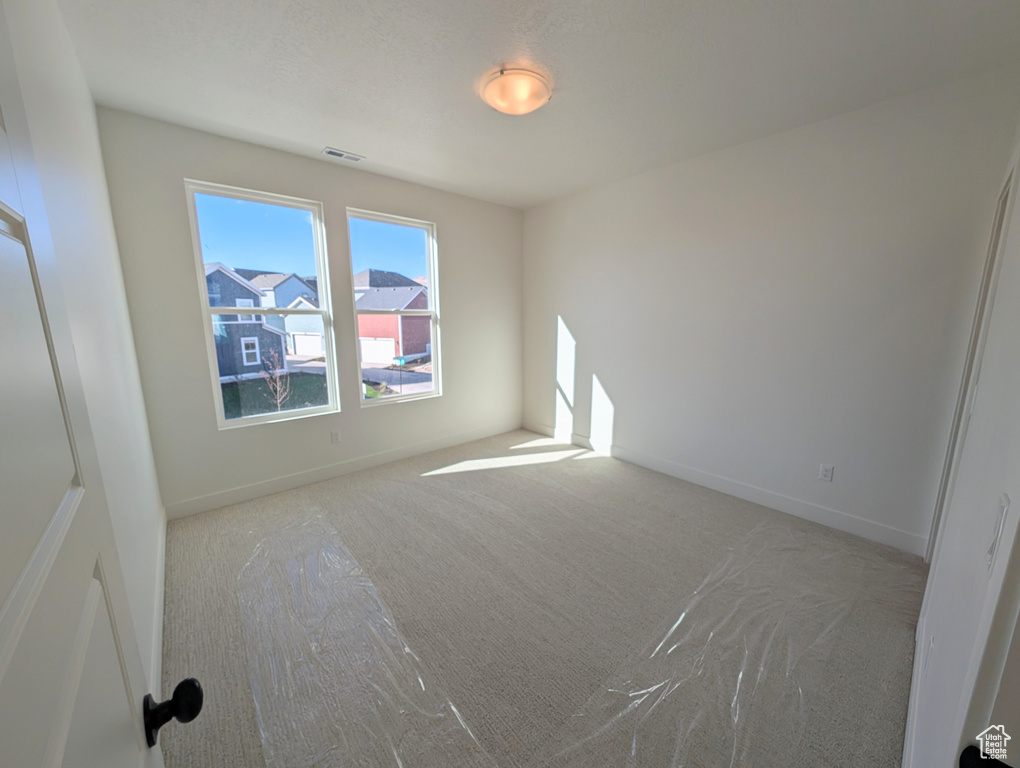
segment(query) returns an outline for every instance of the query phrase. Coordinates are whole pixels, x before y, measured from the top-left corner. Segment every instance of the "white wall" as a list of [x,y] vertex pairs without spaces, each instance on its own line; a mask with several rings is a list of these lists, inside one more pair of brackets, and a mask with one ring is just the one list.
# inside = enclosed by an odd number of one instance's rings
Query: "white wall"
[[[581,444],[591,437],[590,406],[593,374],[603,389],[601,412],[613,411],[612,452],[628,460],[920,554],[924,549],[995,199],[1012,140],[1018,96],[1010,73],[1002,71],[956,82],[581,193],[525,212],[525,426],[552,434],[556,425],[557,316],[576,340],[576,394],[570,430]],[[835,464],[833,483],[818,480],[819,463]]]
[[164,514],[158,490],[103,167],[93,101],[56,4],[51,0],[29,0],[5,3],[31,137],[60,273],[90,420],[133,619],[152,691],[159,691],[161,648]]
[[[520,211],[200,132],[122,112],[100,108],[99,123],[159,481],[169,517],[198,512],[431,449],[519,427],[521,422],[521,261],[522,215]],[[323,201],[340,375],[341,414],[217,431],[184,187],[185,177]],[[442,319],[443,395],[438,398],[363,408],[359,405],[360,375],[358,371],[345,210],[348,206],[436,222]],[[340,429],[341,444],[330,444],[330,430]]]

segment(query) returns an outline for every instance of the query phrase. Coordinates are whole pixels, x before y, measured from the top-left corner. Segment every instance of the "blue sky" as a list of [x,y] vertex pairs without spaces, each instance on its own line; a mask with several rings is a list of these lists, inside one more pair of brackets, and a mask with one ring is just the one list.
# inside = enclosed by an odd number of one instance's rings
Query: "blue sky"
[[[315,255],[311,213],[305,210],[208,194],[199,193],[195,195],[203,259],[204,263],[219,262],[231,268],[243,268],[311,276],[315,274]],[[354,273],[370,268],[396,272],[411,278],[427,275],[427,232],[419,228],[353,218],[350,222],[351,249]],[[332,255],[334,265],[341,260],[347,247],[342,230],[327,231],[327,247]]]
[[353,273],[357,273],[369,268],[395,272],[410,278],[427,276],[427,233],[425,229],[355,218],[349,219]]

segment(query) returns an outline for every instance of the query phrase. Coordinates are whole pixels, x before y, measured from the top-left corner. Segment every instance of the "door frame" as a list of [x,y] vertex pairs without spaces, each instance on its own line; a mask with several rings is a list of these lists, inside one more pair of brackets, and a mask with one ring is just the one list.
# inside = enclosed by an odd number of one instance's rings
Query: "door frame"
[[944,514],[951,500],[968,427],[977,392],[983,355],[1001,266],[1006,232],[1015,201],[1016,161],[1014,161],[1001,188],[997,201],[985,263],[978,294],[966,356],[945,456],[924,558],[926,563],[932,563],[943,526]]
[[[939,564],[947,518],[962,457],[971,413],[975,404],[982,360],[986,344],[994,300],[1020,181],[1020,150],[1015,146],[997,199],[991,234],[959,392],[925,559],[931,565],[915,632],[915,646],[902,760],[903,768],[913,768],[916,762],[916,748],[920,726],[918,712],[921,680],[925,677],[932,652],[932,641],[925,647],[924,640],[929,634],[932,590]],[[961,703],[965,697],[969,702],[969,694],[961,690]],[[1002,586],[1001,582],[996,589],[996,601]],[[977,638],[982,645],[985,638]]]

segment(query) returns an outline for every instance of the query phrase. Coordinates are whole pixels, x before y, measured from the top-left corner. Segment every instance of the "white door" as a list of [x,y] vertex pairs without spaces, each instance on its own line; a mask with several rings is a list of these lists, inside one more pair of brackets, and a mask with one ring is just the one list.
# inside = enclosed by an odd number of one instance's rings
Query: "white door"
[[125,592],[48,231],[48,218],[59,218],[61,211],[44,211],[6,23],[0,7],[0,343],[0,767],[76,766],[117,767],[163,764],[158,750],[147,749],[142,726],[142,701],[146,691],[142,665]]
[[[998,674],[993,675],[1003,631],[1010,631],[1016,614],[1005,627],[996,627],[999,606],[1016,600],[1020,561],[1014,553],[1020,500],[1020,410],[1017,406],[1020,383],[1020,351],[1016,329],[1020,324],[1020,220],[1014,215],[1018,178],[1014,169],[1010,188],[1001,196],[997,225],[1002,224],[1003,252],[994,308],[987,322],[987,346],[975,365],[974,380],[980,375],[980,388],[962,389],[968,396],[957,471],[952,479],[916,631],[916,646],[903,756],[903,768],[948,768],[957,764],[961,749],[992,724],[989,719],[998,685]],[[1016,765],[1015,752],[1005,762]],[[998,248],[996,232],[991,245]]]

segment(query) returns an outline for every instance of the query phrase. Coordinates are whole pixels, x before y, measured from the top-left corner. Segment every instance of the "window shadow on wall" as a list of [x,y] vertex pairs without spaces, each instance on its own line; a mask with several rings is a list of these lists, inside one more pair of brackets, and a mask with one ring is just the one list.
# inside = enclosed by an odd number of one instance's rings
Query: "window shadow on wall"
[[[575,390],[578,378],[577,341],[562,317],[557,315],[555,382],[555,405],[553,435],[555,439],[583,445],[600,454],[611,455],[612,451],[615,422],[615,406],[596,372],[591,374],[590,390],[579,393]],[[584,404],[588,404],[588,413],[584,414]]]

